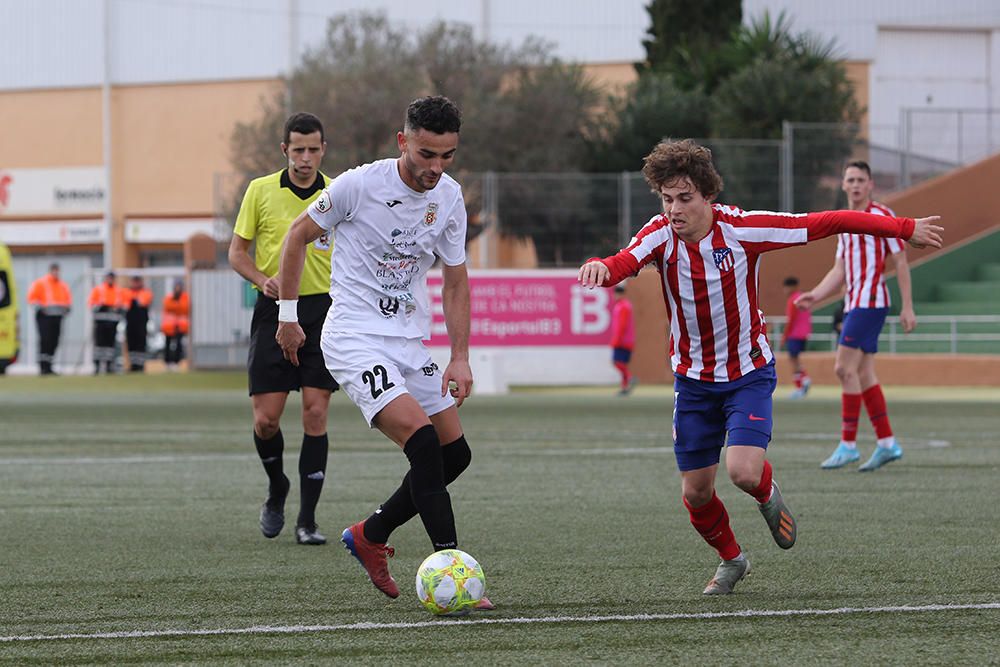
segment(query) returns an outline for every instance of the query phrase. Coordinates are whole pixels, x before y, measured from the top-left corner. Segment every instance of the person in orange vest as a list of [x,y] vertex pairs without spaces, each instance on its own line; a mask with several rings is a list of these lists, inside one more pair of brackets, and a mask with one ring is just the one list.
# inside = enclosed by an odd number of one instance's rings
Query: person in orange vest
[[129,287],[125,289],[123,302],[126,309],[125,315],[126,329],[126,341],[131,372],[143,372],[145,361],[147,357],[147,330],[149,319],[149,310],[153,300],[153,293],[145,286],[142,276],[131,276]]
[[34,281],[30,286],[27,297],[28,303],[36,306],[36,321],[39,337],[39,352],[38,356],[41,375],[57,375],[52,368],[61,333],[62,320],[70,311],[72,300],[70,289],[66,283],[60,280],[58,263],[52,263],[49,268],[49,273]]
[[115,347],[117,327],[120,320],[124,305],[123,300],[123,291],[115,283],[115,274],[109,271],[105,276],[103,282],[92,289],[88,302],[93,312],[94,324],[94,358],[95,375],[100,374],[102,363],[108,375],[115,371]]
[[166,337],[165,354],[165,359],[168,369],[173,370],[184,357],[183,339],[189,330],[189,319],[190,307],[189,296],[185,290],[183,282],[179,280],[175,282],[173,292],[164,297],[161,324],[162,330]]

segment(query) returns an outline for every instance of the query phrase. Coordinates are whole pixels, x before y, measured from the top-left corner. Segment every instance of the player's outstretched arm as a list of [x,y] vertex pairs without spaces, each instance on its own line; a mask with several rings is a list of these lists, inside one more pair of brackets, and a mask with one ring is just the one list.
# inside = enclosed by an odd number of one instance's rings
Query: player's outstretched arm
[[592,288],[604,285],[610,276],[610,270],[601,260],[593,260],[584,264],[579,271],[578,276],[578,280],[583,287]]
[[305,335],[297,320],[297,304],[299,287],[306,257],[306,245],[320,237],[324,232],[307,213],[303,212],[291,225],[283,244],[278,276],[279,307],[278,326],[275,338],[282,350],[285,357],[295,366],[299,365],[297,354],[298,350],[305,342]]
[[928,217],[915,219],[915,224],[914,231],[908,241],[914,248],[924,248],[928,246],[936,248],[941,248],[943,242],[941,234],[943,233],[943,227],[935,224],[941,220],[941,216],[930,216]]
[[824,277],[813,289],[803,293],[797,297],[794,303],[797,308],[805,310],[811,309],[816,303],[825,299],[834,293],[844,283],[845,277],[845,270],[842,258],[838,257],[835,261],[834,265]]
[[470,308],[470,293],[467,269],[465,263],[455,266],[443,265],[442,305],[451,346],[451,359],[443,375],[441,393],[443,397],[449,390],[457,405],[460,406],[472,391],[473,377],[469,360]]

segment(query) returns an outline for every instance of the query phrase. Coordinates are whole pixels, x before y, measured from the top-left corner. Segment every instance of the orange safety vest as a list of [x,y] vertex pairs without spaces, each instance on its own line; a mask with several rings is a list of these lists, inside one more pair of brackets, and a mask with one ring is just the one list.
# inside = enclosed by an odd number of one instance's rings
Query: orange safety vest
[[183,335],[189,333],[189,320],[190,304],[188,292],[182,292],[179,297],[175,297],[173,291],[164,297],[163,304],[163,312],[161,320],[161,329],[166,336]]
[[50,274],[46,274],[32,283],[29,289],[27,297],[28,303],[35,305],[44,311],[50,311],[49,314],[64,314],[70,308],[72,299],[68,285],[64,282],[55,278]]
[[124,307],[131,308],[134,301],[140,307],[148,308],[151,304],[153,299],[153,294],[149,289],[143,288],[136,290],[129,288],[123,288],[122,292],[123,296],[122,302]]
[[88,306],[100,308],[104,307],[112,309],[117,309],[124,306],[123,299],[123,290],[115,285],[108,285],[103,282],[92,289],[88,302]]

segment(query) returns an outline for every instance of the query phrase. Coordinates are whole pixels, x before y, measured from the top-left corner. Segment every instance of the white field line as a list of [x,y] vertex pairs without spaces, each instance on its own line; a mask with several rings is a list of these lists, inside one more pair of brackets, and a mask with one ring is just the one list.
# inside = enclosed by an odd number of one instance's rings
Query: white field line
[[[144,464],[255,460],[253,454],[219,454],[176,454],[93,457],[22,457],[0,458],[0,466],[31,465]],[[501,450],[483,451],[489,454],[505,454],[514,453],[519,456],[597,456],[612,455],[673,454],[673,448],[666,446],[607,448],[600,447],[579,449],[575,448]],[[951,443],[945,440],[914,438],[906,438],[902,443],[906,449],[933,449],[950,447]],[[795,433],[785,435],[784,439],[837,441],[839,434],[835,435],[811,433]],[[360,451],[335,451],[336,456],[380,456],[386,454],[394,454],[396,450],[388,448],[384,450]],[[286,455],[297,456],[298,450],[286,450]]]
[[84,639],[115,639],[216,636],[222,635],[295,634],[323,632],[367,631],[426,628],[459,625],[514,625],[580,623],[608,623],[738,618],[830,616],[840,615],[886,613],[891,614],[1000,609],[1000,602],[972,604],[934,604],[914,606],[844,607],[829,609],[751,610],[723,612],[616,615],[525,617],[497,618],[439,619],[417,622],[382,623],[366,622],[332,625],[255,626],[240,628],[220,628],[216,629],[129,631],[94,633],[75,633],[44,635],[22,635],[0,636],[0,643],[54,641]]

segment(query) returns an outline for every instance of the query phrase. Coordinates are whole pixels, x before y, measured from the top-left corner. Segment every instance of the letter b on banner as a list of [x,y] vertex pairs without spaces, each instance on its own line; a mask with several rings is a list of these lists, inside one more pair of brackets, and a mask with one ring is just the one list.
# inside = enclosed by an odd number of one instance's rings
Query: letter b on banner
[[600,334],[606,331],[610,324],[610,314],[608,305],[609,293],[607,289],[585,289],[579,285],[572,285],[570,303],[571,311],[571,330],[573,334],[591,335]]

